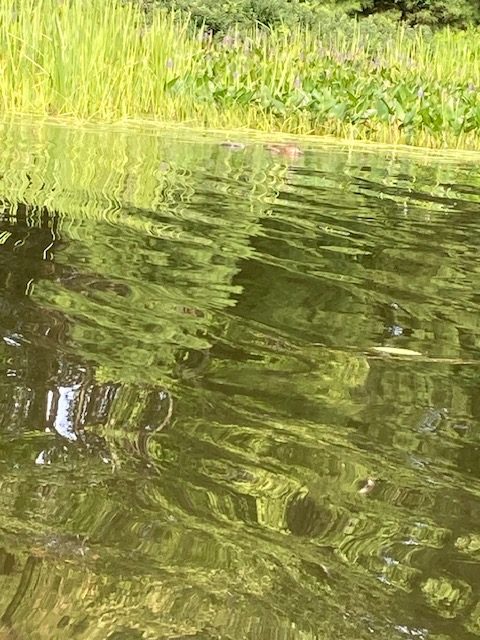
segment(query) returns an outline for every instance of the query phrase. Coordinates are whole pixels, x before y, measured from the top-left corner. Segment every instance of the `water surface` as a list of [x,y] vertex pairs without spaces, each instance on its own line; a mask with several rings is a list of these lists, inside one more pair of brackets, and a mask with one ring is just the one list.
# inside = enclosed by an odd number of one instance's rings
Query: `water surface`
[[298,159],[273,155],[259,142],[237,151],[219,145],[216,137],[191,140],[184,134],[24,126],[3,124],[0,157],[0,399],[0,596],[1,638],[37,640],[312,639],[463,640],[480,637],[480,180],[475,162],[403,155],[385,151],[311,147]]

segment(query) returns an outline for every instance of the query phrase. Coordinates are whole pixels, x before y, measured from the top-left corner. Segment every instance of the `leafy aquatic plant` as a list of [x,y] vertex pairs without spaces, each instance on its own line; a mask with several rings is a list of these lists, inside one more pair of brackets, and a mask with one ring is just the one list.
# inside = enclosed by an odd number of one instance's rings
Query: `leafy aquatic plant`
[[147,18],[139,6],[110,0],[93,0],[89,4],[51,0],[7,0],[0,5],[0,45],[4,54],[2,62],[0,111],[6,112],[102,121],[141,119],[184,122],[208,127],[248,127],[262,130],[335,135],[344,137],[435,146],[478,147],[480,126],[479,71],[480,36],[474,30],[458,33],[447,30],[433,34],[404,27],[377,29],[375,22],[340,21],[337,28],[330,22],[323,27],[311,28],[281,24],[267,31],[262,26],[241,34],[237,29],[217,39],[200,27],[193,33],[190,20],[159,10]]

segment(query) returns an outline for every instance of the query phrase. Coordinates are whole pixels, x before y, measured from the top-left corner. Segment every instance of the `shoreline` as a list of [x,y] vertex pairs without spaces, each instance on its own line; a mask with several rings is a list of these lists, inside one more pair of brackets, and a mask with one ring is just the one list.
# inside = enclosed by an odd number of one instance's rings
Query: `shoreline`
[[136,131],[143,136],[165,134],[185,142],[199,143],[212,142],[220,146],[226,142],[240,142],[247,147],[258,144],[266,145],[273,143],[293,144],[305,151],[325,150],[330,149],[369,153],[380,153],[411,157],[418,161],[431,161],[459,164],[463,162],[480,162],[480,150],[442,147],[426,147],[396,143],[380,142],[311,134],[293,134],[278,132],[269,132],[246,128],[227,128],[194,126],[190,124],[137,118],[126,118],[112,121],[82,120],[66,116],[56,116],[28,114],[0,114],[0,127],[57,127],[94,133],[105,132],[135,134]]

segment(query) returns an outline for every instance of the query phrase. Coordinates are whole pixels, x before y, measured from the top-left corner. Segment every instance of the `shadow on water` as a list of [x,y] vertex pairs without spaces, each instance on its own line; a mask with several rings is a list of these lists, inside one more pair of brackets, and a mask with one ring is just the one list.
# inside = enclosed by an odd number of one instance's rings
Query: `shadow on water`
[[480,636],[480,495],[478,371],[480,326],[477,210],[480,185],[474,166],[419,161],[390,154],[313,149],[295,159],[273,156],[259,144],[234,152],[210,139],[196,143],[140,132],[108,132],[4,125],[0,165],[0,394],[3,410],[0,420],[0,638],[117,640],[201,638],[264,639],[382,638],[467,639]]

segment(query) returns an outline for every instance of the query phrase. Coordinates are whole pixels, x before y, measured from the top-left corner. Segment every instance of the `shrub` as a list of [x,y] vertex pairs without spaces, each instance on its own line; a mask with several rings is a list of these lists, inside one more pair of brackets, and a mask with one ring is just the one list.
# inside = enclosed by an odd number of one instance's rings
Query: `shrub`
[[147,14],[155,8],[172,9],[190,14],[196,26],[203,26],[214,33],[223,33],[231,31],[235,28],[248,29],[255,26],[272,27],[281,23],[288,27],[301,26],[315,26],[320,24],[326,19],[331,19],[334,23],[339,16],[347,17],[349,10],[353,13],[359,8],[359,4],[344,1],[335,3],[333,0],[160,0],[132,0],[143,7]]
[[328,15],[336,21],[339,15],[356,15],[362,17],[377,14],[383,14],[386,20],[395,23],[400,19],[411,25],[427,25],[432,27],[447,26],[462,27],[480,23],[480,2],[476,0],[222,0],[132,0],[143,6],[147,13],[155,7],[178,10],[189,13],[197,26],[203,25],[214,33],[230,31],[237,26],[241,29],[259,25],[270,27],[282,22],[288,26],[303,25],[313,26],[320,25]]
[[480,3],[476,0],[360,0],[359,9],[360,13],[365,14],[389,12],[396,11],[400,18],[410,24],[420,24],[438,27],[447,25],[464,28],[471,24],[480,24]]

